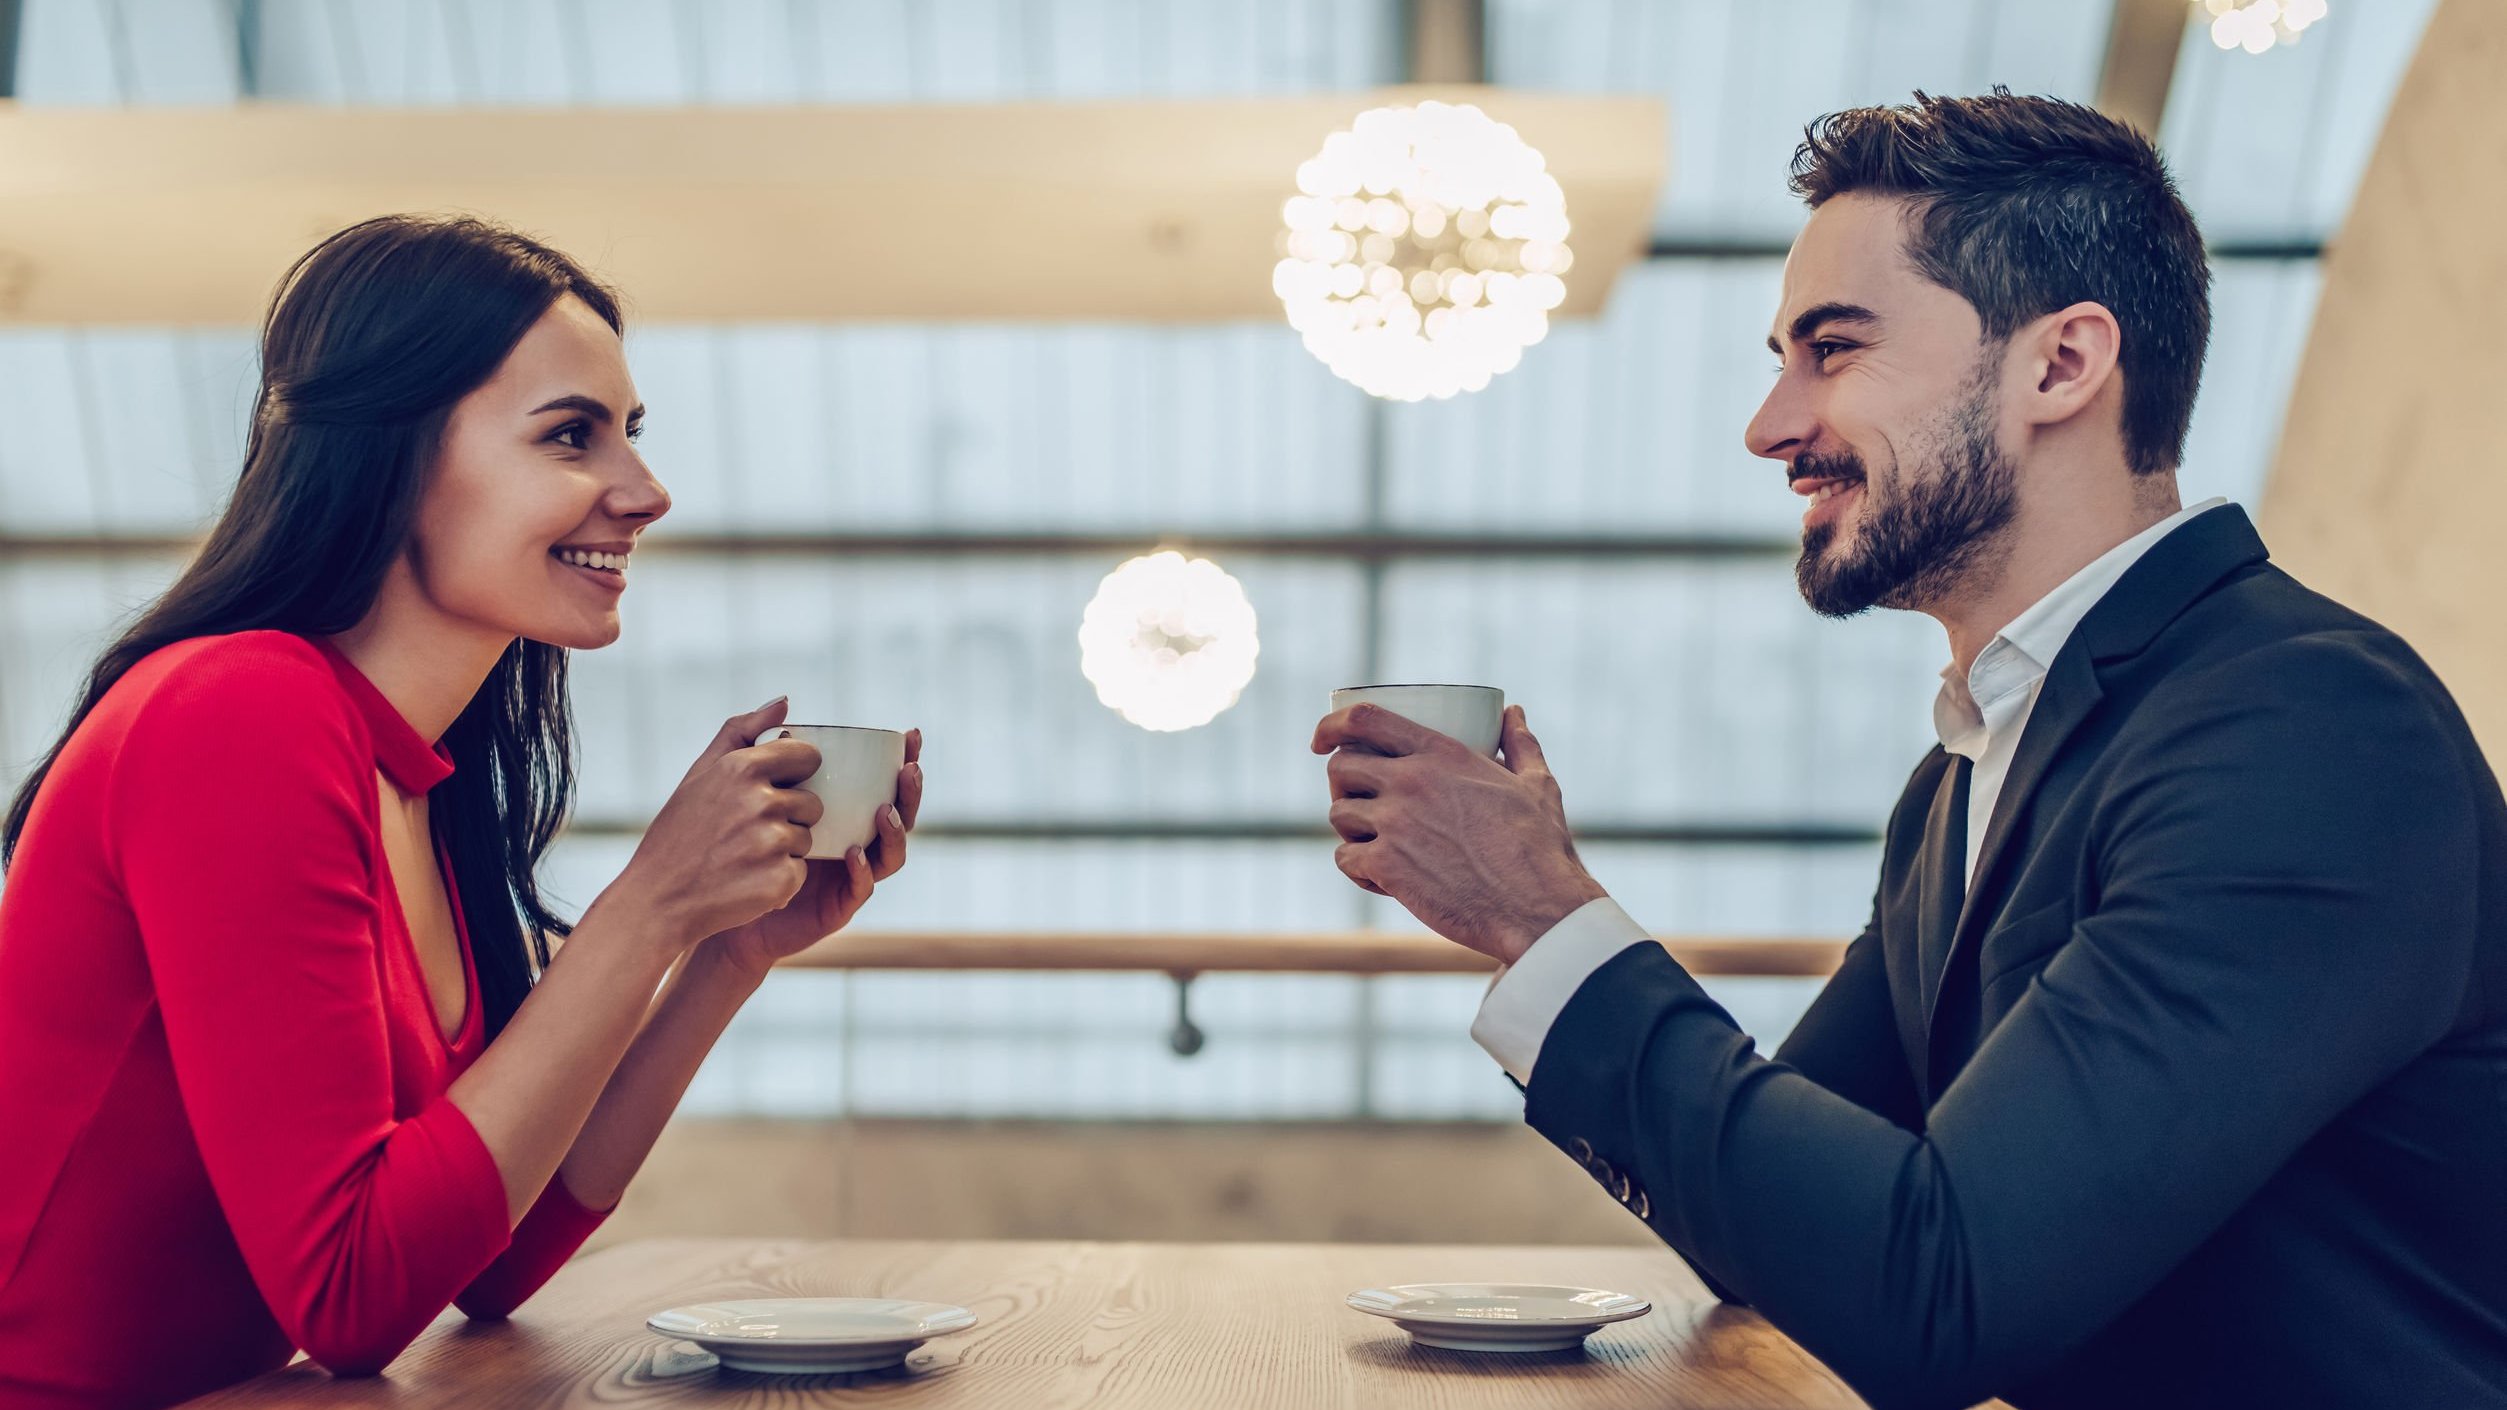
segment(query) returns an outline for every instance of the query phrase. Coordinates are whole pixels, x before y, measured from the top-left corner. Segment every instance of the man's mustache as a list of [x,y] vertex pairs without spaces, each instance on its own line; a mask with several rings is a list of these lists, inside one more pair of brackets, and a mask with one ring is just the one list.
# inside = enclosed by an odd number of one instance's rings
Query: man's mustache
[[1851,455],[1819,455],[1805,454],[1795,459],[1788,468],[1788,484],[1809,480],[1843,480],[1860,482],[1866,479],[1866,470],[1859,457]]

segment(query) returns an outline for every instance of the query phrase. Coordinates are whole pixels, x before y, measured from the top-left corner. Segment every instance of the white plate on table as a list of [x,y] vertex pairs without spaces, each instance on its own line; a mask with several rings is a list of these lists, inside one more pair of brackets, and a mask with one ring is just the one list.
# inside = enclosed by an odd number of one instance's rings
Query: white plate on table
[[1346,1301],[1354,1309],[1394,1321],[1420,1345],[1451,1350],[1506,1353],[1552,1352],[1573,1349],[1599,1327],[1644,1315],[1652,1309],[1649,1301],[1632,1295],[1591,1288],[1523,1284],[1451,1283],[1406,1285],[1353,1292]]
[[794,1298],[708,1302],[670,1309],[648,1318],[647,1326],[657,1333],[690,1341],[715,1355],[724,1367],[744,1371],[795,1374],[825,1374],[869,1371],[899,1364],[929,1337],[969,1329],[978,1320],[966,1308],[926,1302],[854,1298]]

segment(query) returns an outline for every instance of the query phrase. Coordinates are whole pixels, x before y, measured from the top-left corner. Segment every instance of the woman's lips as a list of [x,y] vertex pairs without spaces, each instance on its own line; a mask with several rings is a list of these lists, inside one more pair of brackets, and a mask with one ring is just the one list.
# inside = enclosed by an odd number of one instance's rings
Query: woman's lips
[[551,556],[576,574],[614,592],[622,591],[625,586],[627,555],[622,553],[589,553],[581,550],[551,549]]

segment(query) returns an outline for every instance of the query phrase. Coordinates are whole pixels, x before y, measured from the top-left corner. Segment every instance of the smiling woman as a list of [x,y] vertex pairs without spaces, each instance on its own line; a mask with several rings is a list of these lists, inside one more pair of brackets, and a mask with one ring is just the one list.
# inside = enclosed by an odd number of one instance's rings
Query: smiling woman
[[[783,718],[780,700],[725,722],[560,956],[534,874],[572,795],[565,652],[615,641],[629,554],[671,501],[632,445],[642,415],[621,349],[617,299],[560,253],[478,221],[385,217],[331,236],[292,270],[263,329],[263,380],[236,493],[193,564],[98,662],[67,731],[22,787],[0,837],[0,1131],[0,1406],[160,1406],[284,1364],[298,1347],[340,1374],[378,1371],[449,1304],[497,1318],[529,1296],[616,1203],[707,1050],[774,961],[841,927],[902,857],[921,787],[914,746],[871,849],[805,862],[819,802],[796,787],[819,763],[804,742],[753,742]],[[93,1307],[108,1295],[153,1329],[150,1354],[131,1358]]]

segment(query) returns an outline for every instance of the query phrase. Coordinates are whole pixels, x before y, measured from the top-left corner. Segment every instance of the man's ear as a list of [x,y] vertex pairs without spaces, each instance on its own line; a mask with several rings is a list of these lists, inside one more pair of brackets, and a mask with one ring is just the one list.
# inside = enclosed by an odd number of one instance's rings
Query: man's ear
[[2046,426],[2068,421],[2096,402],[2109,386],[2119,384],[2120,328],[2113,314],[2099,303],[2083,301],[2040,317],[2013,334],[2012,351],[2020,361],[2018,409],[2030,425]]

